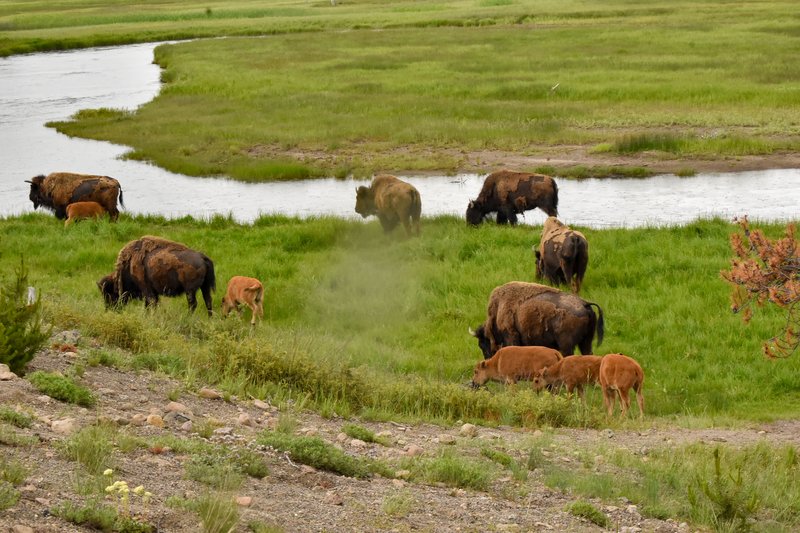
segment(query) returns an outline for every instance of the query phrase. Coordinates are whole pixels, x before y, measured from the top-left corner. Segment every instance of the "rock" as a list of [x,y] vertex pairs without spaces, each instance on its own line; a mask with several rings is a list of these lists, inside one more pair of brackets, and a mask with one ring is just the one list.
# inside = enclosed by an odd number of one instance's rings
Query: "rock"
[[342,443],[343,443],[349,438],[348,435],[343,432],[339,432],[341,433],[338,433],[336,438],[337,442]]
[[251,427],[255,425],[253,421],[248,413],[240,413],[238,416],[237,421],[239,425]]
[[449,434],[441,434],[438,436],[438,440],[440,444],[449,445],[454,445],[456,442],[456,438],[453,436]]
[[222,396],[219,392],[214,389],[203,387],[198,391],[198,395],[202,398],[209,399],[213,400],[222,398]]
[[392,485],[397,488],[403,488],[406,484],[405,480],[399,479],[393,479],[392,481]]
[[337,492],[330,491],[325,494],[324,503],[331,505],[335,505],[340,506],[344,503],[342,498]]
[[233,429],[230,427],[221,427],[214,430],[212,434],[219,435],[230,435],[233,433]]
[[251,505],[252,501],[252,497],[246,496],[240,496],[235,499],[237,505],[244,507],[248,507]]
[[422,448],[414,444],[411,444],[406,447],[405,451],[405,455],[412,457],[421,455],[424,451]]
[[306,474],[311,474],[316,472],[317,470],[313,467],[309,465],[300,465],[300,469],[301,473]]
[[261,400],[257,399],[253,401],[253,405],[257,408],[261,410],[265,410],[265,411],[270,409],[270,404]]
[[51,428],[53,432],[64,435],[69,435],[78,429],[78,425],[77,421],[73,418],[65,418],[67,419],[57,420],[52,422]]
[[606,429],[602,431],[602,435],[609,439],[613,438],[615,434],[614,433],[611,429]]
[[470,438],[478,436],[478,430],[477,426],[467,423],[462,425],[459,431],[459,434],[464,437],[470,437]]
[[10,367],[6,364],[4,364],[0,363],[0,372],[10,372]]
[[643,530],[639,527],[635,526],[624,526],[619,529],[619,533],[639,533]]
[[151,414],[146,417],[146,421],[149,425],[160,428],[165,428],[165,423],[161,416],[156,414]]
[[170,401],[163,410],[167,412],[187,413],[191,414],[191,412],[184,404],[174,401]]
[[32,484],[28,484],[28,485],[23,486],[18,489],[22,492],[34,492],[38,489],[37,488],[36,486]]
[[18,378],[18,377],[15,373],[8,371],[4,371],[0,370],[0,381],[11,381]]
[[180,425],[188,421],[192,421],[190,417],[183,413],[172,411],[167,413],[164,417],[164,422],[165,422],[171,425]]
[[11,533],[35,533],[34,529],[28,526],[24,525],[21,525],[17,524],[19,525],[14,525],[11,529]]
[[40,395],[36,397],[36,400],[42,403],[48,404],[53,401],[51,400],[53,399],[46,395]]
[[52,504],[51,503],[48,499],[42,498],[38,497],[40,498],[35,498],[34,501],[35,501],[41,505],[48,507]]
[[68,358],[73,358],[73,359],[78,357],[78,353],[74,351],[65,351],[67,352],[63,352],[63,355]]
[[358,439],[352,439],[349,443],[351,447],[361,449],[361,448],[365,448],[368,444],[362,440]]
[[130,424],[136,426],[142,426],[146,423],[147,419],[147,417],[140,413],[136,413],[138,414],[133,415],[130,420]]
[[408,470],[399,470],[395,472],[395,475],[399,478],[404,479],[408,479],[412,473]]
[[185,422],[180,426],[180,430],[184,432],[191,432],[193,428],[193,423],[190,419],[189,421]]

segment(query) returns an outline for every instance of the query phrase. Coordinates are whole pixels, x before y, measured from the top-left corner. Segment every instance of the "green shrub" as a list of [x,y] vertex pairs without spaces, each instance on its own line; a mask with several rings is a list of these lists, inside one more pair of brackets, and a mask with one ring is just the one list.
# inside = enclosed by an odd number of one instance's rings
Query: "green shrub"
[[352,438],[361,440],[365,442],[377,443],[387,447],[390,443],[384,438],[377,437],[373,431],[355,424],[346,424],[341,428],[344,433]]
[[510,470],[516,479],[523,481],[527,479],[528,469],[523,467],[512,457],[506,453],[488,448],[482,448],[481,453],[482,455],[503,466]]
[[5,481],[0,481],[0,511],[3,511],[12,507],[16,504],[20,496],[19,492],[9,483]]
[[38,442],[37,438],[18,434],[9,426],[5,424],[0,424],[0,444],[11,446],[32,446]]
[[45,343],[50,333],[49,329],[42,330],[41,298],[37,295],[36,301],[28,302],[28,275],[23,260],[16,271],[14,279],[0,286],[0,362],[8,365],[12,372],[22,374],[27,364]]
[[270,446],[279,451],[288,452],[293,460],[323,470],[334,472],[345,476],[363,478],[368,476],[370,470],[365,463],[346,454],[337,448],[316,437],[295,436],[277,432],[264,431],[256,440],[260,444]]
[[185,467],[188,478],[214,488],[225,491],[230,490],[236,490],[241,487],[244,481],[244,476],[237,469],[234,465],[227,461],[221,461],[217,454],[205,455],[193,456],[187,463]]
[[580,500],[573,503],[567,507],[567,511],[575,516],[582,517],[599,526],[605,528],[610,524],[607,516],[593,505],[586,501]]
[[491,478],[485,466],[456,455],[452,450],[444,450],[438,457],[430,459],[417,461],[411,468],[415,474],[430,483],[443,483],[452,487],[469,488],[484,491],[490,486]]
[[8,422],[19,428],[29,428],[32,423],[32,418],[26,414],[17,411],[9,407],[4,406],[0,406],[0,421]]
[[239,520],[239,512],[236,504],[231,497],[223,494],[209,493],[205,493],[195,501],[190,503],[190,508],[196,512],[199,516],[205,533],[229,533],[235,530]]
[[65,502],[50,509],[52,514],[74,524],[88,527],[105,532],[124,533],[150,533],[155,531],[155,527],[127,516],[120,516],[113,507],[103,505],[95,501],[82,506],[77,505],[71,502]]
[[111,427],[99,425],[83,428],[60,443],[59,448],[66,458],[80,463],[90,475],[99,475],[107,468],[112,467],[111,461],[113,452],[113,443],[114,431]]
[[27,470],[19,461],[0,457],[0,480],[1,480],[16,486],[20,485],[26,478],[28,473]]
[[93,406],[96,400],[93,394],[87,389],[77,384],[70,378],[57,373],[50,373],[42,371],[37,371],[32,373],[28,376],[28,380],[41,392],[49,396],[58,400],[87,407]]

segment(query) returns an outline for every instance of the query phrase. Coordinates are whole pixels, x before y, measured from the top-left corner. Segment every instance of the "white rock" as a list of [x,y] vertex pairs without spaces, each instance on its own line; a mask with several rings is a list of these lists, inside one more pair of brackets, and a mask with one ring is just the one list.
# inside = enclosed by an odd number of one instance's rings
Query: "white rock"
[[28,526],[25,525],[21,525],[17,524],[19,525],[14,525],[11,529],[11,533],[35,533],[34,529]]
[[56,433],[64,435],[69,435],[79,428],[77,422],[74,418],[65,418],[65,419],[53,421],[51,427],[52,430]]
[[188,413],[192,413],[184,404],[174,401],[170,401],[163,410],[167,412]]
[[246,496],[238,496],[240,497],[236,497],[235,502],[236,500],[237,505],[244,507],[248,507],[251,505],[252,501],[252,497]]
[[219,392],[214,389],[203,387],[198,391],[198,395],[202,398],[209,399],[219,399],[223,396]]
[[453,436],[449,434],[441,434],[438,436],[438,440],[440,444],[451,445],[455,444],[457,439]]
[[349,438],[348,435],[343,432],[339,432],[341,433],[338,433],[336,438],[337,442],[342,443],[343,443]]
[[411,444],[406,447],[405,451],[405,455],[412,457],[421,455],[425,451],[421,447],[414,444]]
[[472,424],[467,423],[462,425],[459,432],[461,436],[468,437],[474,437],[478,435],[478,427]]
[[325,494],[324,503],[331,505],[335,505],[340,506],[344,503],[342,498],[337,492],[330,491]]
[[237,421],[239,425],[251,427],[255,424],[254,423],[252,419],[248,413],[240,413],[238,416]]
[[146,423],[147,417],[140,413],[136,413],[138,414],[133,415],[130,420],[130,424],[136,426],[142,426]]
[[11,381],[18,378],[18,377],[15,373],[8,371],[0,371],[0,381]]
[[0,363],[0,372],[10,372],[10,367],[6,364],[4,364]]
[[360,449],[366,447],[367,443],[362,440],[358,439],[352,439],[349,444],[352,447]]
[[261,410],[267,410],[271,408],[270,404],[261,400],[257,399],[253,401],[253,405],[257,408]]

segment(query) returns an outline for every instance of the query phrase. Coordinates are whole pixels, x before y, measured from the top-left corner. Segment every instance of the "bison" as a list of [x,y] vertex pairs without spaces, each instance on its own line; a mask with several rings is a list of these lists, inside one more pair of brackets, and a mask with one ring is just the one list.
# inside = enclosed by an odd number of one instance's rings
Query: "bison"
[[231,311],[235,309],[241,317],[242,312],[239,306],[241,303],[246,305],[252,310],[251,325],[255,327],[257,315],[263,319],[263,297],[264,289],[262,283],[253,277],[233,276],[230,280],[227,287],[226,293],[222,300],[222,316],[226,317]]
[[124,208],[122,189],[118,181],[112,177],[69,173],[52,173],[46,176],[40,175],[25,181],[31,184],[29,199],[33,202],[34,210],[41,206],[54,212],[57,218],[62,219],[67,218],[66,208],[69,204],[81,201],[94,201],[101,205],[110,215],[111,221],[116,221],[118,217],[117,201]]
[[517,214],[539,207],[550,216],[557,216],[558,194],[558,188],[554,179],[550,176],[506,170],[500,170],[492,173],[485,178],[484,183],[477,199],[470,201],[466,212],[466,221],[472,225],[479,225],[488,213],[497,212],[497,224],[517,224]]
[[630,405],[629,390],[633,389],[637,395],[637,401],[640,413],[640,418],[644,416],[644,405],[643,388],[644,374],[642,368],[633,358],[620,354],[609,354],[602,357],[599,369],[599,380],[609,418],[613,413],[617,393],[620,397],[621,415],[625,416]]
[[385,233],[391,232],[398,224],[402,223],[408,236],[414,234],[419,236],[420,232],[421,199],[419,193],[415,187],[391,175],[377,175],[369,187],[361,186],[356,188],[356,202],[355,211],[364,218],[370,215],[377,215]]
[[554,284],[569,284],[575,294],[579,293],[588,263],[588,242],[582,233],[571,229],[556,218],[551,216],[545,222],[538,251],[534,247],[536,276],[538,280],[545,279]]
[[104,207],[96,202],[89,201],[87,202],[77,202],[69,204],[66,209],[67,219],[65,222],[65,228],[79,219],[99,218],[106,214],[107,212]]
[[556,350],[539,346],[509,346],[500,349],[493,357],[479,362],[475,365],[472,382],[472,387],[477,388],[490,380],[501,381],[507,384],[513,384],[520,380],[530,380],[541,369],[558,362],[564,357]]
[[[598,304],[586,301],[577,296],[540,284],[514,281],[495,288],[489,298],[486,321],[470,334],[476,337],[485,358],[489,358],[504,346],[545,346],[559,350],[564,356],[573,355],[576,345],[584,355],[592,354],[592,342],[596,332],[598,347],[602,342],[604,330],[603,312]],[[597,308],[597,314],[592,310],[593,306]]]
[[583,390],[585,385],[597,383],[599,374],[599,369],[602,357],[593,355],[566,357],[552,365],[539,370],[532,378],[534,390],[539,391],[546,387],[565,387],[570,395],[576,388],[579,396],[583,400]]
[[132,299],[144,299],[146,307],[157,304],[160,295],[171,296],[186,294],[190,311],[194,312],[197,306],[196,291],[201,290],[209,316],[212,316],[212,304],[211,291],[215,290],[215,276],[213,262],[205,255],[189,248],[183,244],[152,236],[144,236],[125,245],[119,252],[114,272],[104,277],[97,283],[104,297],[107,308],[126,304]]

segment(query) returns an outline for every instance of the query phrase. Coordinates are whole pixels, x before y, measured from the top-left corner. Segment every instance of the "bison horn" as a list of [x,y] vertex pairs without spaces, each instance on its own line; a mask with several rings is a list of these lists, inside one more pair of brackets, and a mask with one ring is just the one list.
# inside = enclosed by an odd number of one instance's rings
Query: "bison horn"
[[476,330],[475,332],[470,326],[468,329],[470,335],[474,337],[477,336]]
[[28,183],[32,183],[30,184],[34,183],[30,180],[24,180],[24,182]]

